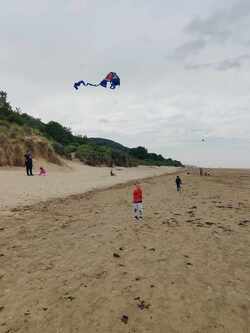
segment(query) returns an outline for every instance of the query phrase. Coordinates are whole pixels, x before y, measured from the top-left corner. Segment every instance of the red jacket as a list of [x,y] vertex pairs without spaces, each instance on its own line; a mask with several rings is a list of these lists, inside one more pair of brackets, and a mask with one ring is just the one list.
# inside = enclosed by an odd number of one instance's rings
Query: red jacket
[[141,203],[143,198],[142,197],[142,189],[138,186],[137,185],[133,192],[133,203]]

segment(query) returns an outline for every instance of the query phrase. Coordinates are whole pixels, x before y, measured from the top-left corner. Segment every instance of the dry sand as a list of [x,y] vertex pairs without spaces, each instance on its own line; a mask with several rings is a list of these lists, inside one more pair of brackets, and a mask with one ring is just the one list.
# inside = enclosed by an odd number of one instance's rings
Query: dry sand
[[[52,164],[45,165],[48,172],[48,177],[37,177],[38,170],[33,173],[37,176],[32,177],[27,177],[23,168],[0,168],[0,211],[7,210],[14,207],[22,205],[23,206],[58,197],[65,197],[74,194],[78,194],[98,188],[98,189],[108,187],[120,183],[124,183],[131,180],[160,175],[167,173],[174,173],[179,168],[165,167],[146,167],[142,166],[133,168],[114,168],[116,176],[110,177],[110,168],[102,167],[90,167],[78,162],[68,162],[64,167],[59,167]],[[44,166],[45,162],[38,161],[34,164]]]
[[13,210],[1,217],[0,230],[0,333],[95,333],[204,333],[208,332],[225,333],[250,333],[250,171],[213,171],[213,177],[200,177],[192,175],[182,175],[185,190],[180,194],[175,192],[174,175],[156,177],[143,182],[145,198],[145,220],[136,225],[131,216],[131,185],[120,185],[113,188],[51,201]]

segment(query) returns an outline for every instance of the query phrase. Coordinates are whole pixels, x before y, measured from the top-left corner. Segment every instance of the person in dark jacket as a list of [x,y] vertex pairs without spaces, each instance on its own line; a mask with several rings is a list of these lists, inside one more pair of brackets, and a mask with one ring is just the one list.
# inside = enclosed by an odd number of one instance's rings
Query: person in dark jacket
[[26,172],[27,176],[29,176],[29,172],[28,161],[28,154],[27,153],[24,155],[25,161]]
[[181,178],[178,176],[177,175],[175,182],[176,182],[177,192],[180,192],[181,191],[181,187],[182,183]]
[[24,155],[25,159],[25,164],[27,176],[33,176],[33,171],[32,173],[33,166],[33,162],[31,153],[27,153]]

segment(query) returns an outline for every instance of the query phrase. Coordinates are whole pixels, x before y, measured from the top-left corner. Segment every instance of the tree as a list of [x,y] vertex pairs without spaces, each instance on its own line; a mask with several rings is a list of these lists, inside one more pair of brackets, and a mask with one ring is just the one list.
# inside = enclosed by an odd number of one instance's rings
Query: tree
[[74,137],[69,128],[64,127],[60,124],[56,122],[52,121],[50,121],[46,126],[46,133],[52,138],[56,141],[64,145],[70,144],[74,139]]
[[0,107],[4,107],[7,103],[7,93],[4,91],[0,90]]
[[132,156],[138,159],[139,159],[143,160],[147,158],[148,152],[146,148],[139,146],[140,147],[130,149],[130,151],[129,151]]

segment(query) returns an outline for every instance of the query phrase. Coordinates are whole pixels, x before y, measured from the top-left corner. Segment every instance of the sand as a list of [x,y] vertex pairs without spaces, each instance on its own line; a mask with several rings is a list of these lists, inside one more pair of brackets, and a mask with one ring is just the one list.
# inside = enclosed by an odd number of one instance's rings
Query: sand
[[208,332],[225,333],[249,333],[250,326],[250,171],[237,171],[214,170],[211,177],[202,177],[181,174],[184,184],[184,191],[180,194],[176,192],[174,184],[175,175],[165,175],[143,181],[145,212],[144,222],[135,224],[131,214],[131,184],[118,185],[108,189],[37,204],[31,207],[21,207],[10,211],[1,217],[0,226],[0,333],[73,333],[77,332],[90,333],[98,332],[107,333],[204,333]]
[[[148,167],[142,166],[131,168],[113,168],[116,176],[110,177],[110,168],[104,167],[90,167],[78,162],[67,162],[64,167],[59,167],[52,164],[44,165],[48,171],[48,176],[43,177],[36,176],[39,172],[38,168],[34,171],[35,177],[27,177],[23,168],[12,168],[8,169],[0,168],[0,211],[7,210],[14,207],[28,205],[42,201],[58,197],[62,198],[74,194],[78,194],[98,188],[105,188],[119,183],[123,183],[132,180],[155,176],[175,172],[179,168],[165,167]],[[37,166],[46,164],[44,161],[34,161]]]

